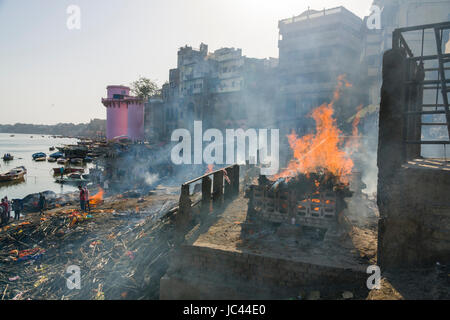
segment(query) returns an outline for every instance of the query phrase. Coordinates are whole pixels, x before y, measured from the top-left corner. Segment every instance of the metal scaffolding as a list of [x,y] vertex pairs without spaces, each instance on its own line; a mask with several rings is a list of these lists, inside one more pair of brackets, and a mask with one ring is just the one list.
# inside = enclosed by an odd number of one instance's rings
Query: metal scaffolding
[[[408,144],[431,145],[450,145],[450,117],[449,100],[448,95],[450,91],[450,77],[446,72],[450,70],[450,53],[445,53],[445,49],[444,36],[448,35],[450,31],[450,22],[425,25],[396,29],[393,33],[393,49],[399,49],[404,51],[408,61],[407,68],[411,68],[406,73],[408,76],[406,80],[407,90],[414,90],[410,88],[420,88],[420,93],[418,96],[421,101],[418,106],[411,105],[419,102],[407,99],[403,114],[405,123],[409,123],[413,119],[417,120],[421,130],[425,127],[447,127],[447,131],[449,139],[434,139],[430,140],[418,139],[407,139],[412,135],[404,131],[404,143]],[[414,32],[421,33],[421,42],[420,53],[414,53],[407,41],[408,35]],[[424,48],[426,34],[430,34],[435,38],[436,50],[435,54],[424,54],[424,49],[430,50],[430,47]],[[434,101],[429,103],[423,103],[424,92],[431,90],[434,94]],[[443,120],[436,121],[434,115],[445,115],[445,121],[441,118]],[[422,79],[416,76],[418,71],[422,73]],[[414,75],[410,72],[412,67],[415,71]],[[405,130],[408,130],[408,126],[405,126]]]

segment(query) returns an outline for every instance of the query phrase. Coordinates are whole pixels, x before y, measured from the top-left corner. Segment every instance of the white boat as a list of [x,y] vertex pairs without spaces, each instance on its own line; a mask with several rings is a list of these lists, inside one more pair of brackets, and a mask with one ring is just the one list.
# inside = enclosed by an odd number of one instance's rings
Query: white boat
[[58,183],[65,184],[85,184],[89,183],[89,179],[85,179],[81,174],[77,173],[74,173],[70,174],[66,177],[61,178],[57,178],[55,181]]

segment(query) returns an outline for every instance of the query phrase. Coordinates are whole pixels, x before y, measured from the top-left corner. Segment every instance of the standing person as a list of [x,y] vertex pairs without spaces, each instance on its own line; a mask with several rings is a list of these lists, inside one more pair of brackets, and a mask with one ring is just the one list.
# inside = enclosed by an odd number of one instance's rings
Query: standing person
[[80,196],[79,194],[80,202],[80,207],[82,212],[83,212],[87,211],[85,209],[86,204],[85,199],[85,190],[81,187],[83,186],[79,185],[78,188],[80,191]]
[[22,199],[14,199],[13,202],[13,207],[15,215],[14,218],[16,220],[20,220],[20,215],[23,210],[23,203]]
[[1,205],[2,205],[4,209],[4,213],[6,222],[10,221],[9,220],[9,212],[10,210],[8,201],[6,195],[3,199],[2,197]]
[[7,224],[8,220],[7,219],[7,204],[4,198],[3,197],[0,204],[0,208],[1,222],[3,224]]
[[86,205],[90,214],[91,211],[89,197],[89,191],[87,187],[86,186],[84,187],[85,197]]
[[4,198],[7,204],[7,212],[8,222],[11,217],[11,203],[8,199],[6,195],[5,198]]
[[60,167],[60,170],[61,180],[63,180],[64,171],[64,167]]
[[0,207],[0,226],[4,224],[6,219],[5,211],[3,206],[1,204]]
[[42,192],[38,194],[41,196],[39,196],[39,200],[38,204],[40,215],[44,214],[45,207],[46,205],[46,201],[45,197]]

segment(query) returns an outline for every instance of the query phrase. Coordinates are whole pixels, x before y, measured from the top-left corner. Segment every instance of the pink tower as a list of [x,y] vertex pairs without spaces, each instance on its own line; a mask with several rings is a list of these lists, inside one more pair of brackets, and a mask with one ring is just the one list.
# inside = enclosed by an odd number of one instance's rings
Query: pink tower
[[115,137],[122,136],[127,136],[132,140],[144,140],[144,106],[143,101],[136,97],[129,96],[130,89],[129,87],[116,85],[107,86],[107,98],[103,98],[102,101],[103,105],[107,108],[107,120],[106,135],[108,140],[114,139]]

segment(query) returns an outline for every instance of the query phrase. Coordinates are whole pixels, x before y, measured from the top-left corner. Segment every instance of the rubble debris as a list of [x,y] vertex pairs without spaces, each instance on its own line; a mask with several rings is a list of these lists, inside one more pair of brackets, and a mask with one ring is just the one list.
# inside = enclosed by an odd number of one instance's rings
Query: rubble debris
[[[97,206],[89,214],[81,213],[73,207],[57,208],[46,213],[42,219],[36,214],[29,214],[26,221],[19,224],[13,223],[0,230],[0,287],[4,299],[24,300],[29,299],[43,299],[47,300],[64,299],[157,299],[159,295],[159,279],[166,272],[168,252],[172,245],[172,222],[165,214],[173,208],[167,205],[174,201],[162,201],[158,198],[149,209],[136,207],[136,200],[112,200]],[[67,266],[76,265],[80,267],[82,285],[80,290],[70,290],[67,286]],[[127,207],[133,209],[132,219],[122,220],[113,218],[113,212],[124,212]],[[142,205],[149,205],[149,200],[144,198]]]

